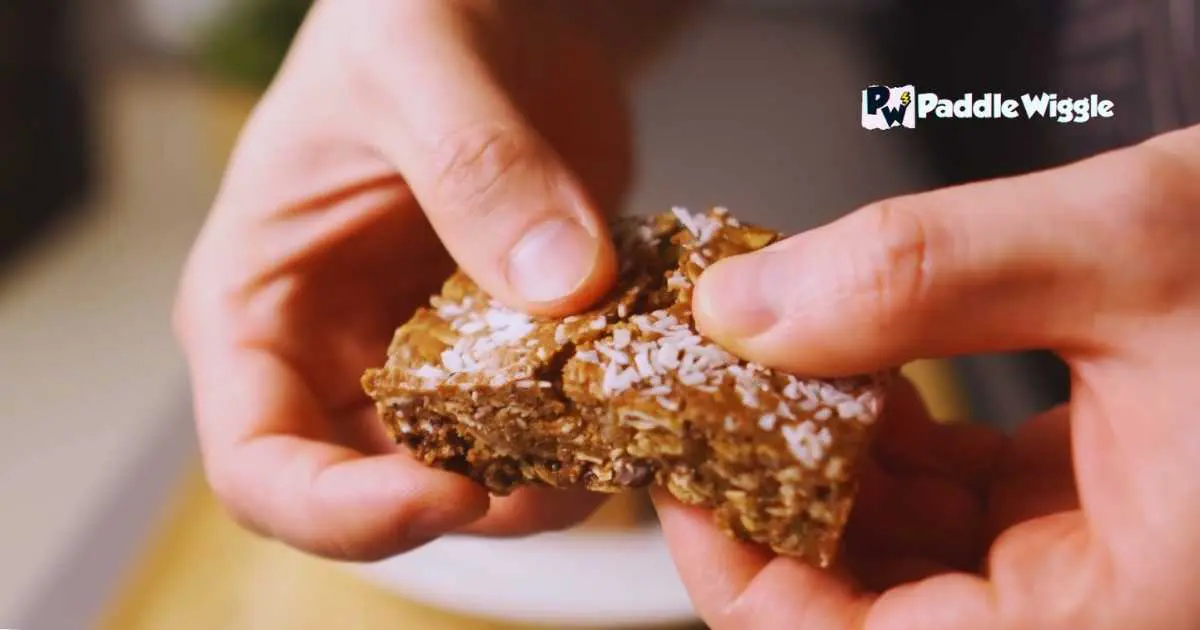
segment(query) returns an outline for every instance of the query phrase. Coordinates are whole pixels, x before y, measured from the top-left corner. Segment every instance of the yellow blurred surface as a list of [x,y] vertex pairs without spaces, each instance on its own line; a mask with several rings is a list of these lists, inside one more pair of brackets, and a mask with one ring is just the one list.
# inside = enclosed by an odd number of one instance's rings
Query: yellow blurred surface
[[942,360],[922,360],[913,362],[903,367],[901,373],[912,382],[923,398],[932,417],[936,420],[944,422],[966,421],[969,416],[969,409],[965,391],[950,363]]
[[[409,628],[427,630],[532,630],[533,626],[510,625],[478,619],[469,619],[409,602],[358,579],[346,569],[256,537],[238,527],[225,515],[198,472],[186,482],[159,538],[150,544],[145,558],[100,626],[101,630],[211,630],[215,628],[245,630],[327,630],[331,628]],[[622,510],[630,504],[618,502],[609,507],[599,520],[610,525],[622,519]]]

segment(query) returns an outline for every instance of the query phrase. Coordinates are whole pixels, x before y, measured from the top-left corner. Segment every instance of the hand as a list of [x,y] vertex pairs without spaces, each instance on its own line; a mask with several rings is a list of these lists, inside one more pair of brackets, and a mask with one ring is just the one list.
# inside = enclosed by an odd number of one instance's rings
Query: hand
[[1200,618],[1200,421],[1200,387],[1200,126],[1057,170],[892,199],[758,253],[721,262],[702,276],[697,289],[697,319],[703,331],[746,357],[797,372],[828,374],[868,371],[922,357],[1037,348],[1053,348],[1069,363],[1074,377],[1070,404],[1033,417],[1009,439],[976,426],[931,423],[909,385],[898,388],[865,469],[862,493],[847,530],[844,563],[830,574],[728,540],[711,528],[706,517],[660,496],[658,504],[671,550],[699,612],[714,629],[1019,630],[1191,630]]
[[220,499],[245,526],[314,553],[362,561],[399,553],[450,531],[510,536],[566,526],[587,515],[597,503],[590,495],[525,491],[497,501],[464,477],[425,468],[398,451],[387,438],[358,381],[364,369],[382,363],[393,329],[435,290],[457,261],[487,290],[510,304],[536,313],[555,314],[581,309],[607,289],[614,276],[613,254],[601,215],[618,204],[630,175],[628,124],[616,80],[597,52],[559,20],[553,3],[470,0],[329,0],[316,3],[282,70],[243,132],[211,214],[186,267],[176,310],[176,326],[190,366],[199,434],[208,478]]

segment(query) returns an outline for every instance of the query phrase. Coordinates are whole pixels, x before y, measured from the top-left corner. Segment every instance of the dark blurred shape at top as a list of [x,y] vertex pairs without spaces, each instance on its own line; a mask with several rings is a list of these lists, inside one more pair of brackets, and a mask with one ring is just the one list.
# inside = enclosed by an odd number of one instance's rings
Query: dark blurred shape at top
[[77,209],[90,181],[88,120],[84,94],[84,75],[71,25],[74,3],[62,0],[5,0],[0,3],[0,266],[6,263],[54,221]]
[[269,85],[283,60],[290,45],[312,4],[312,0],[241,0],[230,4],[229,10],[219,17],[205,34],[201,43],[201,58],[207,70],[242,88],[261,90]]

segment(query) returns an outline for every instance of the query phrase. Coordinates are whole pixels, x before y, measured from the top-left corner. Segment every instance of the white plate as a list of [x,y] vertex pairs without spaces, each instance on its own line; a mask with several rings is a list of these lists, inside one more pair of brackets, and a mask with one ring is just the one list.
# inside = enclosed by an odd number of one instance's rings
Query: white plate
[[668,555],[660,530],[656,526],[628,532],[579,531],[545,534],[522,539],[443,538],[408,554],[358,568],[368,579],[403,596],[443,609],[500,621],[564,626],[585,626],[611,628],[682,624],[696,621],[691,606]]

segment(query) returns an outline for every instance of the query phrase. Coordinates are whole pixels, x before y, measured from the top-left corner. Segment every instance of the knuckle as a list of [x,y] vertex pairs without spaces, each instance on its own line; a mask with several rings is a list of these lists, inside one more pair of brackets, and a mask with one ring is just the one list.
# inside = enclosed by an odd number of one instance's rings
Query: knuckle
[[1200,193],[1194,184],[1199,175],[1175,156],[1163,150],[1148,148],[1155,145],[1147,145],[1147,149],[1125,169],[1128,177],[1113,184],[1124,187],[1111,197],[1114,213],[1122,227],[1138,236],[1147,237],[1148,244],[1161,243],[1162,238],[1177,239],[1181,236],[1193,238],[1200,223],[1200,215],[1193,210],[1200,201]]
[[436,194],[439,203],[450,213],[468,213],[472,219],[483,218],[498,206],[494,201],[504,191],[505,183],[516,174],[531,169],[539,151],[536,142],[526,133],[507,125],[487,123],[467,127],[450,134],[437,143],[431,155]]
[[1169,310],[1182,303],[1190,301],[1195,294],[1194,270],[1200,262],[1195,245],[1200,236],[1200,214],[1194,210],[1200,205],[1200,190],[1193,184],[1199,174],[1175,153],[1145,144],[1146,149],[1130,155],[1121,170],[1122,178],[1114,178],[1098,203],[1106,218],[1096,222],[1101,231],[1095,237],[1106,242],[1106,250],[1121,253],[1107,258],[1111,261],[1120,261],[1121,273],[1110,273],[1111,281],[1117,284],[1115,293],[1139,307],[1156,311]]
[[1124,159],[1120,169],[1121,177],[1109,179],[1106,186],[1096,191],[1099,197],[1097,205],[1113,218],[1117,228],[1127,236],[1141,236],[1148,230],[1152,230],[1170,217],[1165,211],[1168,206],[1152,201],[1162,196],[1163,192],[1176,187],[1172,181],[1174,177],[1169,161],[1161,159],[1152,152],[1147,151],[1144,159],[1138,159],[1128,154],[1114,157],[1113,159]]
[[868,304],[873,321],[886,328],[906,311],[924,303],[929,293],[932,263],[931,231],[926,220],[918,210],[900,200],[885,200],[866,207],[863,211],[863,219],[866,224],[865,234],[872,242],[868,255],[863,257],[856,272],[859,289],[869,297]]

